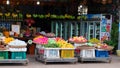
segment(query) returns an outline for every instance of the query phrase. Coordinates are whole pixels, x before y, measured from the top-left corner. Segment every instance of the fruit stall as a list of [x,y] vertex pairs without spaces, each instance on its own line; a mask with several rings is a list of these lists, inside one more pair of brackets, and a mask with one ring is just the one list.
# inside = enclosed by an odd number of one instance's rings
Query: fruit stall
[[16,39],[15,39],[11,37],[5,38],[7,37],[0,37],[0,63],[19,63],[28,64],[28,58],[27,60],[26,55],[27,47],[26,49],[27,44],[23,41]]
[[91,38],[93,39],[88,40],[82,36],[79,37],[75,36],[77,37],[70,38],[69,41],[70,42],[74,44],[75,48],[75,57],[77,57],[79,61],[83,62],[86,61],[100,61],[109,62],[110,63],[112,59],[109,54],[109,51],[113,49],[114,48],[110,46],[105,43],[99,42],[101,41],[95,38]]
[[48,62],[68,62],[75,63],[79,60],[75,57],[73,56],[75,56],[74,53],[75,48],[74,47],[71,43],[69,43],[63,39],[58,37],[54,38],[48,38],[43,36],[39,36],[35,38],[34,37],[33,42],[36,43],[35,56],[36,60],[38,60],[44,62],[46,64]]

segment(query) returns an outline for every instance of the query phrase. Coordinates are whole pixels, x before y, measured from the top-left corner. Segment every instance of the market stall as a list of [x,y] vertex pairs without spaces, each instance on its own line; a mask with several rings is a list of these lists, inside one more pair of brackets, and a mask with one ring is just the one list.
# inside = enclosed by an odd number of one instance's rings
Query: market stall
[[81,37],[74,37],[69,39],[69,41],[73,43],[75,47],[76,51],[75,49],[75,55],[78,59],[78,60],[82,62],[87,61],[100,61],[109,62],[110,63],[112,59],[109,54],[109,51],[113,49],[114,48],[110,46],[105,43],[100,43],[100,41],[98,39],[94,38],[90,40],[87,41],[83,36],[79,36]]
[[28,64],[28,59],[26,57],[26,53],[27,49],[26,46],[27,44],[23,41],[16,39],[15,39],[11,37],[5,38],[7,37],[0,37],[1,41],[0,39],[0,63],[19,63]]
[[35,56],[36,60],[39,60],[45,63],[46,64],[48,62],[67,62],[76,63],[78,61],[77,58],[74,57],[74,49],[75,49],[73,45],[69,43],[68,43],[64,40],[60,38],[49,38],[38,36],[40,37],[35,38],[33,41],[35,44],[36,42]]

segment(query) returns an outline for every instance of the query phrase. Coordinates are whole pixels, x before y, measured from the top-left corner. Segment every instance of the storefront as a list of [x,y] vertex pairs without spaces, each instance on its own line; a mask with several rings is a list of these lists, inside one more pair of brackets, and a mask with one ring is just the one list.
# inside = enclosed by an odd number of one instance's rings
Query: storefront
[[[5,36],[6,38],[4,43],[5,45],[5,49],[7,49],[6,45],[11,43],[9,42],[14,41],[14,44],[21,45],[16,43],[23,41],[21,42],[23,42],[25,46],[21,47],[8,46],[8,49],[12,47],[14,52],[14,48],[25,48],[25,50],[23,49],[24,50],[21,49],[22,53],[25,55],[20,58],[21,57],[15,57],[15,59],[26,59],[23,61],[27,62],[26,58],[26,54],[35,55],[37,59],[38,59],[42,60],[38,57],[42,57],[43,60],[45,56],[46,54],[48,58],[50,57],[48,56],[52,56],[52,58],[59,58],[58,60],[63,62],[68,60],[69,62],[74,61],[73,63],[77,63],[78,58],[76,59],[74,52],[77,46],[88,45],[94,47],[90,47],[90,49],[99,49],[99,45],[101,45],[100,49],[109,50],[109,49],[106,48],[110,46],[102,43],[105,40],[110,40],[111,38],[110,34],[111,32],[112,24],[114,16],[113,17],[115,8],[108,8],[111,10],[105,10],[109,7],[108,6],[112,6],[111,2],[105,1],[104,3],[102,2],[96,2],[95,0],[89,1],[85,0],[79,1],[72,0],[68,1],[63,1],[63,0],[59,2],[50,0],[50,1],[41,1],[39,4],[37,0],[34,1],[28,0],[28,2],[23,0],[19,1],[9,0],[5,1],[5,0],[0,2],[1,7],[0,16],[0,26],[1,36]],[[89,55],[88,57],[96,58],[95,54],[96,50],[90,50],[90,52],[95,55]],[[47,51],[47,48],[51,50],[55,51],[56,55],[52,55],[48,54],[52,51]],[[12,51],[8,52],[5,53],[8,55],[12,55],[12,56],[7,58],[13,58]],[[108,53],[108,51],[106,56],[106,54],[104,55],[105,59],[109,59]],[[40,46],[40,50],[40,55],[37,53],[39,50],[36,46]],[[63,55],[66,53],[66,49],[67,53],[71,53],[73,55]],[[78,57],[80,58],[80,55],[84,56],[82,55],[84,54],[77,54],[79,55]],[[7,4],[5,3],[9,1],[12,4],[8,3]],[[50,63],[51,62],[55,61],[50,59]],[[41,52],[44,56],[40,56]],[[81,48],[78,47],[78,52]],[[97,46],[93,46],[95,43]],[[100,7],[98,8],[96,10],[96,7]],[[55,45],[52,47],[53,43]],[[110,51],[112,49],[114,48],[110,48]],[[85,52],[84,50],[80,52]],[[17,53],[20,50],[18,49]],[[102,56],[98,56],[96,57],[100,57]],[[61,59],[64,58],[65,60]],[[91,5],[94,4],[94,6]],[[70,58],[70,60],[67,59]],[[48,61],[49,63],[49,59],[48,60],[47,58]],[[29,2],[30,4],[27,3]],[[73,46],[70,45],[75,45]]]

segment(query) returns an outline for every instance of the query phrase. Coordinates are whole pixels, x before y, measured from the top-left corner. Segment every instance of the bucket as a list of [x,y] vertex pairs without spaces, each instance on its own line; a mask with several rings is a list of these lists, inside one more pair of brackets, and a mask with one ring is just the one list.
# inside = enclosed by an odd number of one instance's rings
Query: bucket
[[116,50],[117,56],[120,56],[120,50]]

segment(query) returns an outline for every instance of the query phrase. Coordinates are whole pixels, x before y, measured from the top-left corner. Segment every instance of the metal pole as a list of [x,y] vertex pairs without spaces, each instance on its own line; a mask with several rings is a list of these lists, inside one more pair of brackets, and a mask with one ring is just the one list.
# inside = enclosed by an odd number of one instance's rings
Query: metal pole
[[[119,13],[119,34],[118,45],[118,50],[120,50],[120,8],[118,9]],[[120,7],[120,6],[119,5],[119,7]]]

